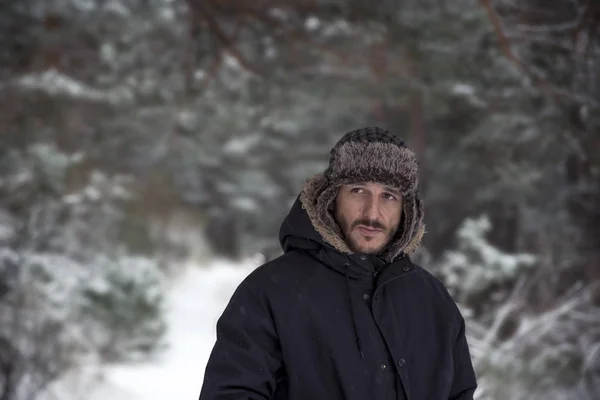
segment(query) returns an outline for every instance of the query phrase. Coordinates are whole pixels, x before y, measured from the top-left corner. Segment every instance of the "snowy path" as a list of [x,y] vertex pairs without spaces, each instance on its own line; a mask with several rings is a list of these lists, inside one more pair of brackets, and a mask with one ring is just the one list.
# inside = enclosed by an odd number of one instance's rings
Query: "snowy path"
[[[100,385],[95,385],[93,390],[74,390],[71,386],[69,399],[86,400],[125,400],[166,400],[170,399],[187,400],[197,400],[201,386],[205,366],[215,340],[215,324],[231,295],[237,286],[259,263],[255,260],[249,260],[238,264],[234,264],[222,261],[212,261],[208,267],[200,268],[196,266],[189,266],[173,285],[168,296],[168,319],[169,329],[167,340],[169,347],[160,362],[136,365],[113,366],[103,372],[104,382]],[[66,396],[54,392],[62,400]]]

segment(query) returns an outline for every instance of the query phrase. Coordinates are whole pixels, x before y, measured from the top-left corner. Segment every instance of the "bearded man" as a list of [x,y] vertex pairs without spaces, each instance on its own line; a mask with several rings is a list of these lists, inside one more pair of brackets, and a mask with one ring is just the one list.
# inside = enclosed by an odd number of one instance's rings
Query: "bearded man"
[[217,324],[217,338],[206,368],[199,400],[368,400],[472,400],[477,384],[465,332],[465,320],[443,284],[429,272],[412,262],[410,257],[418,247],[424,233],[423,207],[418,188],[418,164],[414,154],[399,137],[382,128],[369,127],[347,132],[332,149],[328,169],[307,181],[281,226],[279,237],[283,255],[257,268],[237,288]]

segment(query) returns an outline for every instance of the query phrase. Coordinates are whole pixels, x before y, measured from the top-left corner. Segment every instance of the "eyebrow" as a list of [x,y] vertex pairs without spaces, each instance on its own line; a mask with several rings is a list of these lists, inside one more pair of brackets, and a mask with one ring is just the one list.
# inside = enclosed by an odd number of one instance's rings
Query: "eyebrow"
[[386,186],[383,188],[387,191],[392,193],[396,195],[400,195],[402,193],[399,190],[392,188],[388,186]]
[[[383,186],[384,190],[391,193],[396,195],[399,196],[401,195],[401,191],[397,189],[395,189],[389,186]],[[354,185],[358,186],[366,186],[367,184],[367,182],[359,182]]]

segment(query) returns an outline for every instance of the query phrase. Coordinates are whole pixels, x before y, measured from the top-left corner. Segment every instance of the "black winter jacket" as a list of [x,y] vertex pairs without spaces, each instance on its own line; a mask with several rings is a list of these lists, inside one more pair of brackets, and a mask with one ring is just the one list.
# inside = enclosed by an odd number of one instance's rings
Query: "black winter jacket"
[[199,400],[368,400],[471,400],[477,385],[465,333],[465,322],[456,305],[441,282],[402,254],[390,263],[371,255],[341,253],[321,238],[298,199],[281,226],[280,239],[284,252],[282,256],[257,268],[237,288],[217,324],[217,340],[208,361]]

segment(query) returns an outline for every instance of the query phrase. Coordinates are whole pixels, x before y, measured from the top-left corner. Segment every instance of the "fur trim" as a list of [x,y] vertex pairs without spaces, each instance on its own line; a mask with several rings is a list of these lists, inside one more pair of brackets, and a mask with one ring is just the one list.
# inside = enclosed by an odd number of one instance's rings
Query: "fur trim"
[[323,174],[318,174],[306,182],[301,192],[300,197],[301,202],[309,217],[313,226],[323,239],[326,242],[342,253],[351,254],[351,251],[343,239],[341,231],[328,209],[330,203],[334,200],[337,193],[337,188],[327,187],[327,180]]
[[416,193],[418,189],[418,165],[414,153],[406,147],[400,147],[382,142],[346,142],[333,151],[329,168],[325,173],[326,177],[331,181],[336,183],[342,180],[353,179],[354,182],[363,182],[374,181],[400,189],[405,196]]
[[[314,228],[319,233],[323,240],[342,253],[353,254],[344,240],[343,235],[330,210],[341,185],[356,182],[354,177],[339,178],[332,182],[321,172],[309,179],[304,185],[300,194],[300,200],[309,217]],[[411,193],[409,192],[404,195],[403,202],[403,217],[398,231],[384,252],[383,258],[390,262],[402,252],[411,255],[419,246],[425,231],[423,220],[423,207],[418,192]],[[374,181],[372,175],[363,181]]]

